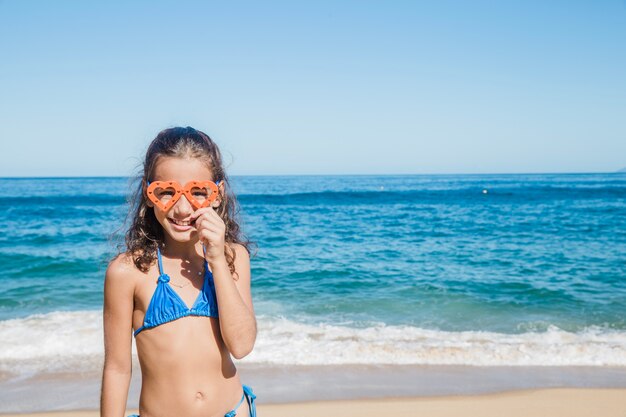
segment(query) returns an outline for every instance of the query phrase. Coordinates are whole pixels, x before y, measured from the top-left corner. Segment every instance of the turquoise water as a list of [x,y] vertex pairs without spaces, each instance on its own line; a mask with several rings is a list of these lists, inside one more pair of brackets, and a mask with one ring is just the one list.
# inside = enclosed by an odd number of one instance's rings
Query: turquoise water
[[[330,349],[341,345],[342,338],[356,338],[360,348],[375,349],[376,340],[387,340],[412,358],[425,346],[422,340],[440,340],[440,348],[450,339],[485,333],[494,344],[508,347],[515,335],[525,338],[531,335],[576,335],[585,347],[598,338],[619,347],[617,363],[626,359],[626,174],[551,175],[277,176],[235,177],[230,180],[241,204],[242,228],[260,249],[252,259],[253,295],[256,313],[268,338],[305,333],[312,341],[316,334],[339,334],[319,346]],[[2,233],[0,237],[0,337],[10,330],[18,342],[21,328],[24,332],[46,320],[56,326],[75,315],[97,314],[101,311],[103,278],[108,260],[116,253],[111,232],[121,226],[127,209],[125,199],[130,189],[128,178],[41,178],[33,179],[0,179],[0,204]],[[257,359],[263,362],[284,351],[261,338],[259,343],[268,350]],[[538,342],[538,338],[529,338],[524,346]],[[380,332],[370,340],[367,332]],[[602,337],[618,337],[609,342]]]

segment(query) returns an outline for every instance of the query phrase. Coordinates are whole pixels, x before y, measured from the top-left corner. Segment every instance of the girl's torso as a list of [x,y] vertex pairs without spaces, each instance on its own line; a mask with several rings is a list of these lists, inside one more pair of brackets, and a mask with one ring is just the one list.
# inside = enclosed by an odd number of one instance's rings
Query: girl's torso
[[[136,336],[136,345],[142,373],[142,385],[140,399],[140,413],[142,417],[193,416],[209,416],[222,417],[238,403],[242,394],[242,386],[235,366],[221,336],[216,308],[212,317],[188,315],[141,330]],[[192,284],[177,289],[174,283],[186,283],[190,280],[182,276],[181,261],[161,259],[161,263],[153,265],[146,275],[136,270],[135,283],[135,304],[132,321],[134,330],[144,326],[147,312],[159,285],[162,304],[166,306],[171,304],[181,312],[181,308],[191,309],[199,304],[200,292],[204,290],[212,305],[214,294],[207,290],[207,274],[195,275],[200,268],[191,268]],[[248,410],[244,407],[237,409],[237,417],[247,417]],[[168,282],[161,277],[167,273]],[[206,262],[203,268],[208,269]]]

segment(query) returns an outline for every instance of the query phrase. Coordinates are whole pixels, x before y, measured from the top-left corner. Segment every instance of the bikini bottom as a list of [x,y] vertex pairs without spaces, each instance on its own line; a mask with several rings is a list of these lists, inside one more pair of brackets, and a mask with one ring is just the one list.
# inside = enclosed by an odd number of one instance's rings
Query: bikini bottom
[[[235,412],[242,403],[245,398],[250,411],[249,413],[250,417],[256,417],[256,406],[255,402],[256,396],[253,392],[252,388],[242,383],[243,390],[243,394],[241,399],[234,409],[226,413],[223,417],[235,417],[237,413]],[[127,416],[130,417],[141,417],[137,414]]]

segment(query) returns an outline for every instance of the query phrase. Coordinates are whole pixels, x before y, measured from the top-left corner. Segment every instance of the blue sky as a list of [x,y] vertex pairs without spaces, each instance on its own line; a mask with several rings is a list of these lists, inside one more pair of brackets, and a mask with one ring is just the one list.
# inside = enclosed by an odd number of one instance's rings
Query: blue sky
[[151,139],[164,127],[190,125],[208,133],[219,144],[231,175],[561,172],[607,172],[626,167],[626,5],[625,1],[421,2],[160,2],[0,1],[0,176],[125,176],[133,173]]

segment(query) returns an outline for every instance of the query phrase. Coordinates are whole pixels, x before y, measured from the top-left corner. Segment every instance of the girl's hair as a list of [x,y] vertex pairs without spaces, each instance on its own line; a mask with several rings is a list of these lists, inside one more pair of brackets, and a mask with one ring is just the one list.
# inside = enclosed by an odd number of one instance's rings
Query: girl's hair
[[126,248],[136,267],[143,272],[147,272],[155,260],[157,247],[162,250],[164,243],[164,232],[151,207],[147,206],[147,181],[153,181],[156,165],[161,157],[197,158],[205,162],[214,176],[213,181],[222,181],[224,185],[224,193],[221,197],[222,202],[215,210],[225,223],[225,254],[231,273],[236,275],[234,266],[235,252],[229,248],[228,243],[238,243],[243,245],[250,254],[250,246],[256,244],[246,239],[240,229],[237,219],[239,212],[239,205],[230,187],[230,183],[223,166],[220,152],[217,146],[208,135],[191,127],[175,127],[161,131],[148,147],[143,165],[134,180],[140,183],[128,201],[130,208],[127,218],[132,214],[132,222],[125,235]]

